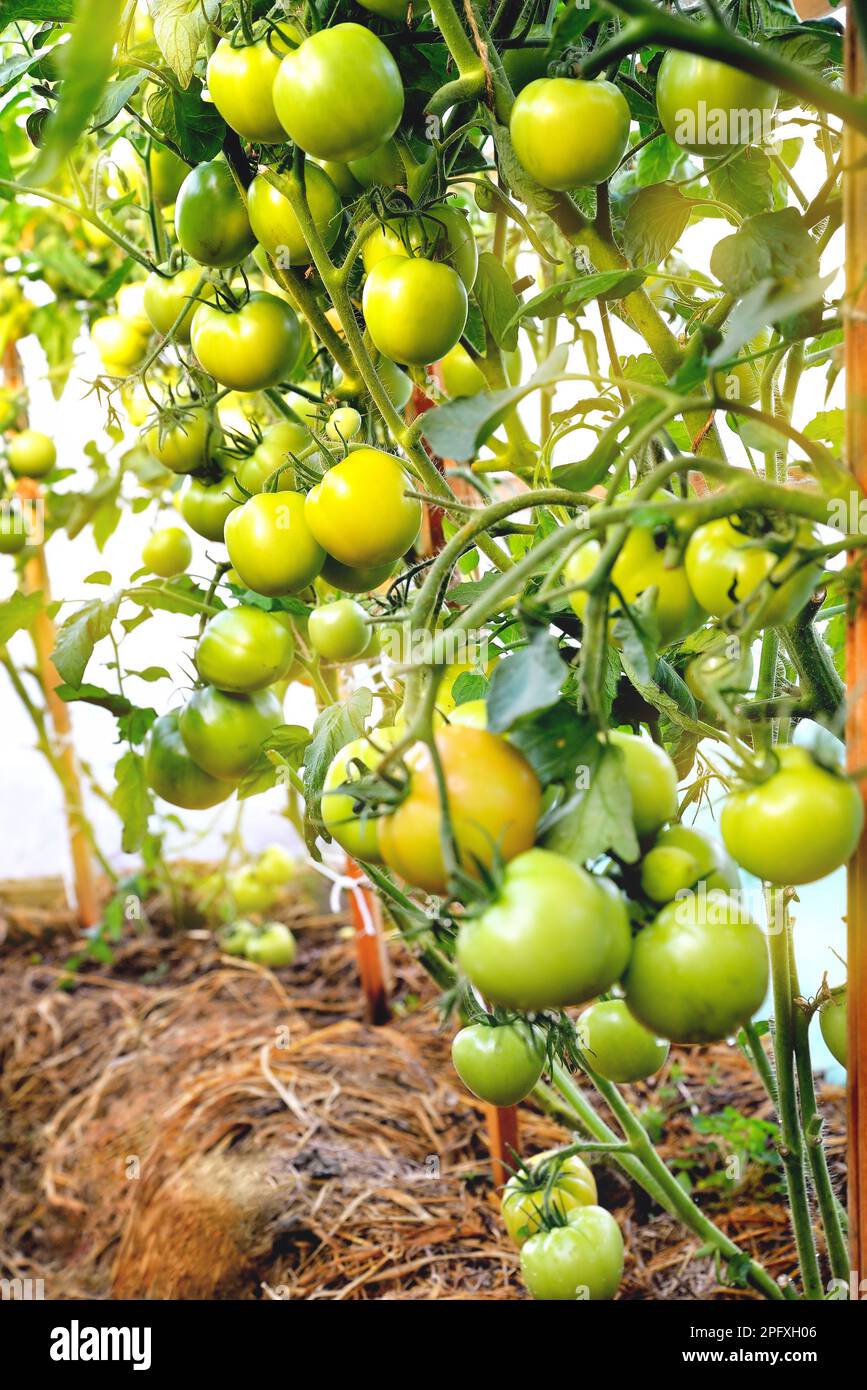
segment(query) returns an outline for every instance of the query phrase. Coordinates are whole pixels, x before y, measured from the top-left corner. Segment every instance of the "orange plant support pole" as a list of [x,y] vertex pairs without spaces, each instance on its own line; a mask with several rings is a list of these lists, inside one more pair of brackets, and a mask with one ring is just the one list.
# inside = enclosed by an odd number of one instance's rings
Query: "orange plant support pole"
[[[851,1268],[858,1282],[867,1278],[867,838],[865,834],[848,869],[848,1177]],[[844,138],[844,220],[846,240],[845,361],[847,389],[846,445],[848,462],[862,490],[867,493],[867,175],[857,164],[867,157],[867,140],[847,128]],[[847,743],[850,769],[863,769],[867,761],[867,571],[862,567],[862,595],[849,631],[847,649],[848,696]],[[845,37],[847,90],[863,94],[867,72],[853,5],[849,4]],[[867,800],[867,782],[861,781],[861,790]]]
[[[381,908],[375,894],[368,887],[360,887],[349,895],[355,931],[355,939],[360,979],[366,1003],[366,1017],[369,1024],[380,1025],[387,1023],[391,1017],[385,976]],[[348,876],[357,881],[363,878],[362,869],[347,855],[346,868]],[[358,900],[359,894],[363,897],[366,914]]]
[[495,1187],[500,1188],[505,1184],[515,1166],[514,1154],[519,1153],[519,1124],[517,1107],[499,1108],[492,1106],[485,1106],[491,1161],[492,1179]]

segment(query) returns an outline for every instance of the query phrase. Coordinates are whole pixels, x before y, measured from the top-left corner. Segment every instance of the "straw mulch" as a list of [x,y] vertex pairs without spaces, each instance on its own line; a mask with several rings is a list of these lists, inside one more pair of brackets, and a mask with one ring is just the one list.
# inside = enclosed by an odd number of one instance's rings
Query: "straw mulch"
[[[0,1271],[6,1277],[44,1278],[46,1298],[516,1299],[524,1297],[515,1250],[503,1235],[488,1173],[483,1107],[462,1091],[448,1062],[448,1040],[438,1031],[433,989],[399,945],[391,951],[396,1011],[392,1023],[376,1030],[363,1024],[352,943],[340,931],[343,921],[290,902],[281,915],[296,929],[300,945],[297,965],[276,974],[221,956],[207,931],[170,935],[151,930],[118,946],[112,966],[86,966],[73,990],[59,988],[70,937],[45,937],[41,955],[29,943],[0,952]],[[690,1181],[701,1180],[725,1162],[691,1120],[734,1106],[748,1116],[769,1117],[768,1107],[747,1066],[731,1048],[681,1050],[652,1089],[636,1088],[635,1100],[661,1128],[663,1154],[688,1161]],[[600,1198],[621,1221],[628,1252],[622,1299],[702,1299],[752,1296],[720,1286],[711,1260],[693,1258],[698,1243],[608,1167],[598,1167]],[[700,1198],[722,1226],[781,1278],[794,1272],[794,1252],[773,1168],[752,1161],[733,1199]],[[528,1154],[564,1140],[560,1124],[524,1106],[521,1148]],[[835,1182],[842,1183],[844,1105],[841,1091],[824,1094]]]

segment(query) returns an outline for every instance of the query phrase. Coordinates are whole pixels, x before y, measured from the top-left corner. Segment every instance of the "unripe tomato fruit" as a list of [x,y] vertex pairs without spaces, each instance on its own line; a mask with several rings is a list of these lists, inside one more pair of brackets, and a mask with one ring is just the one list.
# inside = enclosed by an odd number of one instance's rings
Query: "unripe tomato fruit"
[[358,197],[362,190],[347,164],[341,162],[328,160],[330,161],[317,161],[331,180],[343,199],[351,201]]
[[393,561],[382,565],[363,568],[344,565],[327,554],[320,576],[333,587],[346,593],[369,593],[379,588],[392,575],[394,566]]
[[310,615],[308,623],[308,631],[311,643],[320,656],[329,661],[341,662],[354,660],[365,652],[371,643],[372,629],[366,621],[367,615],[365,609],[354,600],[344,599],[316,607]]
[[[410,0],[357,0],[361,7],[371,13],[394,22],[407,22],[409,13]],[[417,18],[429,9],[427,0],[419,0],[419,4],[413,0],[412,6],[413,16]]]
[[627,1005],[631,1013],[653,1033],[679,1043],[706,1043],[722,1041],[751,1019],[764,1000],[768,984],[768,954],[763,932],[745,914],[736,897],[712,891],[681,899],[664,906],[653,923],[638,932],[624,981]]
[[231,479],[223,479],[210,485],[194,478],[188,478],[181,496],[179,506],[182,517],[194,532],[212,542],[223,542],[225,523],[229,515],[243,504],[243,498],[236,490]]
[[351,792],[335,790],[340,787],[359,780],[362,767],[374,771],[386,753],[397,741],[401,731],[393,726],[381,726],[371,732],[369,736],[351,741],[340,750],[330,764],[324,780],[321,807],[323,825],[333,839],[355,859],[375,863],[381,862],[378,840],[378,820],[373,811],[355,803]]
[[441,360],[438,365],[443,387],[447,395],[452,399],[473,396],[488,389],[488,384],[481,370],[462,344],[458,342]]
[[848,1029],[847,986],[842,986],[832,991],[832,999],[822,1005],[819,1014],[820,1027],[823,1038],[829,1050],[836,1060],[845,1068],[848,1064]]
[[118,315],[144,338],[148,337],[153,329],[145,309],[144,294],[146,281],[140,280],[126,283],[117,291],[116,302]]
[[[248,211],[250,223],[258,241],[282,269],[311,264],[312,256],[289,200],[262,173],[253,179],[248,191]],[[313,220],[327,249],[332,248],[340,232],[342,216],[342,202],[338,191],[325,171],[309,159],[305,166],[305,194]]]
[[740,887],[740,875],[734,862],[721,843],[692,828],[677,824],[662,831],[642,861],[641,886],[644,893],[652,900],[661,904],[673,900],[679,893],[691,888],[700,882],[704,883],[707,891],[733,892]]
[[[510,1238],[519,1246],[541,1229],[540,1218],[544,1210],[543,1198],[550,1178],[550,1160],[556,1161],[556,1151],[546,1150],[532,1157],[526,1164],[528,1172],[518,1171],[506,1182],[501,1203],[501,1212]],[[572,1154],[556,1164],[556,1175],[551,1186],[548,1202],[548,1211],[563,1218],[578,1207],[594,1206],[597,1201],[597,1187],[592,1171],[580,1155]]]
[[285,55],[273,86],[273,101],[281,124],[294,142],[317,159],[347,163],[371,153],[393,136],[403,115],[404,93],[399,68],[381,39],[359,24],[340,23],[309,36],[295,52]]
[[176,474],[186,474],[201,468],[208,460],[222,439],[222,433],[218,423],[207,408],[196,406],[170,417],[162,429],[157,422],[144,433],[143,442],[150,453],[162,464]]
[[393,188],[406,185],[407,174],[397,146],[392,140],[367,155],[350,161],[347,166],[356,182],[363,188],[368,188],[378,185]]
[[297,592],[307,586],[320,572],[325,554],[308,524],[304,497],[300,492],[277,492],[256,494],[226,520],[225,539],[231,563],[246,587],[265,596],[276,596]]
[[175,230],[177,239],[184,251],[200,264],[225,269],[240,264],[253,249],[256,243],[243,200],[227,164],[221,158],[199,165],[187,175],[178,194],[175,209]]
[[370,272],[378,262],[392,256],[410,257],[414,251],[423,257],[446,261],[457,271],[468,292],[472,290],[478,269],[478,249],[471,225],[462,210],[455,204],[444,203],[436,205],[405,218],[388,220],[375,229],[366,240],[362,249],[362,262],[366,271]]
[[245,956],[247,945],[256,933],[257,929],[254,923],[248,919],[240,918],[219,933],[217,940],[221,950],[227,954],[238,957]]
[[[775,87],[745,71],[710,58],[670,49],[664,56],[657,76],[656,101],[659,119],[668,136],[683,149],[702,156],[718,157],[749,143],[762,143],[766,135],[761,116],[771,116],[776,107],[779,93]],[[745,128],[738,112],[760,113],[759,130],[754,130],[750,120]]]
[[[642,593],[652,588],[657,589],[655,612],[662,647],[677,642],[701,625],[705,615],[694,596],[683,564],[666,565],[667,538],[664,529],[638,526],[631,529],[618,555],[611,572],[612,587],[608,605],[612,620],[610,626],[613,634],[614,620],[623,614],[620,597],[629,605],[634,605]],[[596,568],[602,552],[598,541],[588,539],[569,559],[564,568],[564,579],[569,584],[577,584],[588,580]],[[585,589],[577,589],[568,597],[574,612],[584,621],[589,594]]]
[[302,337],[297,318],[292,308],[282,299],[262,291],[253,293],[236,311],[226,311],[208,303],[199,304],[191,322],[190,339],[194,354],[202,368],[223,385],[239,391],[256,391],[277,385],[289,377],[300,352]]
[[183,344],[189,343],[191,322],[199,300],[213,298],[214,286],[208,282],[199,288],[197,299],[192,299],[201,278],[200,269],[193,267],[188,267],[170,275],[152,270],[145,282],[143,301],[145,311],[152,326],[162,336],[167,335],[183,311],[186,303],[187,308],[175,329],[174,341]]
[[151,149],[150,164],[152,185],[155,199],[160,206],[166,206],[174,204],[181,186],[190,170],[189,166],[178,154],[164,146],[156,145]]
[[[531,847],[541,804],[541,788],[533,770],[522,754],[500,737],[483,730],[451,725],[436,732],[436,745],[444,775],[457,851],[462,867],[471,874],[477,873],[476,861],[490,866],[496,850],[505,862]],[[441,846],[441,809],[436,775],[429,747],[419,743],[405,756],[410,775],[408,795],[390,815],[379,820],[379,845],[383,860],[406,881],[430,893],[445,893],[449,882]]]
[[347,441],[353,438],[360,430],[362,421],[360,413],[352,407],[339,407],[332,413],[326,425],[326,434],[330,439]]
[[276,844],[271,844],[260,855],[255,866],[255,871],[259,879],[267,884],[279,887],[289,883],[296,875],[297,865],[295,860],[283,846]]
[[209,775],[189,756],[180,733],[177,711],[173,711],[156,719],[149,732],[145,752],[145,774],[149,787],[162,799],[175,806],[189,810],[210,808],[227,799],[233,791],[233,785]]
[[545,1060],[544,1040],[524,1021],[507,1024],[492,1025],[477,1023],[463,1028],[454,1036],[451,1052],[454,1067],[464,1085],[475,1095],[489,1104],[501,1107],[511,1106],[523,1100],[540,1080]]
[[56,445],[49,436],[36,430],[26,429],[16,434],[8,443],[6,452],[8,466],[14,476],[38,478],[46,476],[55,466],[57,459]]
[[272,97],[273,84],[280,66],[282,54],[272,50],[266,38],[252,44],[235,47],[226,39],[221,40],[207,62],[207,84],[212,101],[228,125],[244,139],[258,143],[281,144],[285,141],[285,133],[278,119]]
[[677,812],[677,772],[666,751],[648,739],[618,731],[613,729],[609,735],[610,742],[623,752],[625,763],[625,772],[632,799],[633,819],[637,836],[643,837],[658,831],[665,822],[674,818]]
[[844,865],[855,851],[864,823],[863,803],[857,786],[841,772],[831,771],[817,763],[807,749],[793,745],[774,749],[778,767],[767,780],[757,784],[740,784],[725,801],[721,815],[721,830],[727,849],[744,869],[762,879],[780,885],[811,883],[822,878]]
[[422,366],[439,360],[458,342],[466,324],[468,305],[466,290],[457,272],[447,265],[418,257],[392,256],[379,261],[368,274],[362,297],[363,314],[371,338],[378,351],[395,361],[410,365]]
[[[810,598],[821,577],[821,568],[818,564],[798,565],[800,548],[813,548],[815,544],[809,522],[799,522],[792,550],[780,557],[739,524],[737,518],[723,517],[699,526],[689,539],[685,554],[685,568],[690,587],[697,600],[706,611],[723,618],[754,595],[762,605],[761,618],[762,626],[776,626],[791,621]],[[761,596],[756,593],[763,586]]]
[[263,491],[270,477],[280,469],[277,485],[277,491],[295,491],[294,468],[290,466],[292,461],[290,455],[299,455],[312,445],[312,436],[306,427],[299,422],[283,420],[267,429],[260,443],[249,457],[236,465],[235,474],[236,479],[248,493],[257,493]]
[[521,1251],[521,1272],[528,1289],[535,1299],[565,1301],[606,1301],[614,1298],[622,1276],[624,1257],[623,1239],[617,1222],[609,1212],[597,1205],[575,1208],[568,1216],[566,1224],[537,1234],[528,1240]]
[[25,517],[20,507],[4,503],[0,509],[0,554],[10,555],[19,553],[25,548],[28,538],[28,530]]
[[[277,893],[273,885],[266,884],[259,878],[251,865],[245,865],[230,876],[228,883],[230,893],[238,910],[242,913],[267,911],[275,901]],[[249,958],[249,942],[246,954]]]
[[272,968],[278,968],[290,965],[294,962],[297,951],[296,941],[288,926],[279,922],[270,922],[265,924],[249,941],[246,948],[246,956],[249,961]]
[[614,999],[595,1002],[582,1013],[578,1021],[577,1030],[581,1045],[593,1070],[606,1079],[621,1084],[643,1080],[658,1072],[665,1062],[669,1052],[669,1043],[653,1035],[634,1018],[623,1000]]
[[163,578],[169,578],[184,572],[188,567],[192,558],[192,545],[186,532],[181,527],[165,527],[151,534],[142,550],[142,563],[155,574]]
[[328,554],[342,564],[356,568],[394,564],[413,544],[421,524],[421,503],[404,494],[413,486],[399,459],[380,450],[363,447],[349,453],[343,460],[327,471],[322,480],[307,495],[305,515],[312,534]]
[[261,690],[288,675],[294,656],[294,641],[290,630],[271,614],[259,608],[239,606],[221,611],[208,621],[196,648],[195,661],[200,677],[220,690],[236,693],[247,693]]
[[614,173],[627,148],[631,118],[627,101],[618,88],[611,82],[545,77],[529,83],[516,98],[510,118],[510,132],[515,154],[526,172],[545,188],[561,191],[602,183]]
[[137,366],[145,356],[147,349],[147,342],[145,337],[118,315],[106,315],[96,319],[91,326],[90,337],[104,364],[128,369]]
[[179,713],[179,728],[186,748],[196,763],[212,776],[235,783],[246,773],[255,761],[264,742],[282,722],[282,708],[275,695],[268,689],[249,694],[224,693],[212,686],[207,686],[195,692]]
[[[519,855],[507,866],[495,897],[479,916],[461,925],[456,954],[460,968],[483,996],[496,1004],[526,1012],[584,1003],[611,985],[626,965],[622,955],[613,961],[616,940],[613,913],[596,879],[576,864],[548,850],[535,848]],[[480,732],[451,725],[447,733],[480,736]]]

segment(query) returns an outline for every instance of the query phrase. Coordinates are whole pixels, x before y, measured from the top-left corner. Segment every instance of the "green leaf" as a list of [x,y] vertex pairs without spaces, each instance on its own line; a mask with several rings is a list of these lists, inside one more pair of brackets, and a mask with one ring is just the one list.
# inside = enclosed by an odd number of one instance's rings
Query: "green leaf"
[[593,761],[587,764],[588,784],[561,809],[542,841],[545,847],[581,865],[606,851],[611,851],[628,863],[635,863],[640,853],[632,818],[632,802],[622,750],[611,744],[591,750]]
[[147,73],[135,71],[128,75],[108,84],[98,105],[91,118],[91,128],[97,130],[110,124],[120,113],[146,79]]
[[770,323],[775,324],[788,317],[821,303],[825,291],[834,279],[834,271],[823,277],[813,276],[790,287],[780,287],[772,280],[764,280],[745,293],[728,320],[725,337],[709,356],[708,363],[710,367],[719,367],[736,358],[739,351]]
[[661,263],[674,247],[688,224],[694,200],[686,198],[676,184],[660,183],[641,189],[630,204],[624,223],[623,234],[625,255],[635,264]]
[[44,608],[44,597],[41,591],[26,595],[20,592],[14,592],[9,599],[0,602],[0,645],[4,645],[19,631],[28,629],[36,617]]
[[590,721],[577,715],[574,705],[561,699],[555,705],[520,720],[510,729],[509,742],[527,758],[543,786],[556,782],[572,782],[578,763],[585,757],[587,748],[596,743],[596,731]]
[[112,576],[109,571],[96,571],[85,577],[84,582],[90,584],[105,586],[110,586],[113,581]]
[[809,438],[824,443],[837,452],[842,452],[845,435],[846,421],[845,412],[840,408],[819,412],[803,427],[803,433]]
[[111,692],[95,685],[87,684],[76,687],[62,683],[55,688],[56,695],[67,703],[81,702],[90,704],[108,711],[118,717],[129,713],[134,708],[128,699],[116,692]]
[[488,727],[493,732],[505,732],[521,717],[549,707],[557,702],[567,672],[555,641],[546,627],[536,627],[532,633],[527,647],[520,649],[494,667],[488,701]]
[[680,146],[663,132],[642,149],[638,158],[636,174],[640,186],[658,184],[668,179],[677,165],[684,158],[684,153]]
[[735,233],[720,240],[714,248],[710,260],[711,271],[729,293],[737,297],[742,296],[762,281],[786,282],[791,289],[819,274],[819,260],[816,242],[804,227],[799,210],[787,208],[780,211],[762,213],[748,219]]
[[709,182],[714,198],[732,207],[744,217],[750,217],[773,209],[773,186],[770,161],[764,151],[757,147],[751,146],[709,173]]
[[0,30],[16,21],[25,20],[41,23],[53,21],[66,22],[72,19],[74,11],[74,0],[0,0]]
[[30,182],[44,185],[53,177],[84,131],[93,112],[98,106],[112,69],[114,46],[124,5],[122,0],[78,0],[69,41],[62,50],[63,75],[57,106],[45,127],[45,141],[30,171]]
[[479,256],[477,276],[474,287],[474,293],[486,324],[497,346],[504,351],[513,351],[517,344],[518,329],[517,324],[521,316],[522,306],[512,287],[511,277],[501,261],[490,252],[484,252]]
[[373,706],[373,696],[369,690],[362,688],[353,693],[348,699],[324,709],[314,723],[311,740],[305,750],[303,779],[309,819],[315,824],[320,818],[320,802],[322,788],[327,770],[336,753],[352,740],[362,736]]
[[163,87],[152,93],[147,104],[148,117],[169,143],[177,148],[182,156],[191,163],[197,163],[211,159],[219,152],[227,129],[215,106],[201,100],[202,82],[195,76],[186,90]]
[[112,805],[122,821],[122,848],[125,853],[135,853],[140,849],[147,831],[149,815],[153,807],[153,799],[146,779],[144,757],[129,749],[118,761],[115,768],[116,784],[111,797]]
[[599,298],[610,301],[622,298],[639,288],[646,278],[647,272],[641,268],[594,273],[553,285],[520,306],[516,323],[526,318],[546,319],[559,316],[570,310],[577,316],[588,302]]
[[55,667],[65,682],[74,687],[79,687],[96,643],[107,636],[117,615],[119,600],[115,598],[110,600],[94,600],[87,603],[67,620],[58,631],[56,645],[52,657]]
[[[200,616],[208,602],[208,597],[205,591],[196,585],[186,574],[170,580],[154,580],[125,591],[127,596],[142,607],[191,616]],[[215,597],[209,601],[216,609],[225,606]]]
[[423,435],[436,455],[462,462],[474,459],[479,449],[520,401],[534,390],[557,383],[567,371],[568,347],[562,343],[556,348],[528,381],[520,385],[495,392],[486,392],[448,402],[428,412],[424,417]]
[[284,725],[277,728],[264,744],[261,754],[242,779],[237,789],[238,800],[243,800],[269,789],[279,781],[281,767],[290,767],[296,771],[300,768],[311,739],[309,731],[304,726]]
[[209,25],[219,11],[219,0],[155,0],[152,9],[154,35],[158,48],[184,88],[190,84],[199,50],[208,31]]

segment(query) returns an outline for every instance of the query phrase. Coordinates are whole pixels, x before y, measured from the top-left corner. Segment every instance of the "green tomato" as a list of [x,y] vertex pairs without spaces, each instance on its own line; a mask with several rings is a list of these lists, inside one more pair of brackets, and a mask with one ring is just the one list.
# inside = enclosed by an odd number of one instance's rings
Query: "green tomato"
[[659,119],[667,135],[682,148],[704,157],[719,157],[751,143],[764,143],[768,136],[767,126],[777,104],[778,92],[775,87],[745,71],[713,59],[671,49],[665,53],[657,76],[656,101]]
[[393,573],[393,561],[379,566],[363,568],[353,567],[342,564],[327,554],[320,576],[334,588],[347,593],[369,593],[379,588]]
[[321,804],[322,823],[329,834],[352,858],[371,863],[381,863],[378,841],[378,819],[362,805],[358,806],[350,792],[336,790],[361,778],[363,769],[374,770],[401,735],[401,730],[392,726],[383,726],[374,730],[369,736],[352,741],[339,750],[329,766],[323,785]]
[[7,445],[7,463],[12,474],[17,477],[41,478],[50,473],[57,462],[57,452],[53,440],[47,435],[36,430],[26,429],[14,435]]
[[335,186],[343,199],[351,201],[358,197],[362,190],[347,164],[336,161],[317,161]]
[[149,732],[145,752],[145,773],[148,785],[159,797],[173,805],[185,809],[208,809],[227,799],[233,791],[233,785],[209,775],[192,759],[186,749],[180,732],[177,711],[172,711],[156,720]]
[[258,876],[252,866],[245,865],[230,876],[228,886],[236,907],[242,913],[254,912],[258,913],[267,911],[273,904],[277,895],[275,888],[271,885],[264,883]]
[[[145,310],[151,326],[162,336],[166,336],[177,321],[174,339],[179,344],[189,344],[191,321],[199,300],[213,298],[215,288],[209,281],[199,288],[196,301],[191,297],[196,293],[201,277],[200,269],[189,267],[170,275],[166,270],[152,271],[145,282],[143,301]],[[186,304],[186,311],[178,322]]]
[[372,630],[367,621],[367,611],[353,599],[342,599],[315,608],[309,617],[308,630],[310,640],[315,650],[328,661],[341,662],[351,661],[361,656],[370,647]]
[[301,350],[302,335],[294,310],[284,300],[265,292],[254,292],[239,309],[226,311],[208,303],[200,304],[193,317],[190,334],[193,351],[201,367],[223,385],[239,391],[255,391],[275,386],[289,378]]
[[116,300],[118,315],[144,338],[148,338],[152,330],[152,326],[144,306],[145,279],[126,283],[117,291]]
[[184,251],[200,264],[225,269],[239,265],[255,247],[256,240],[250,225],[245,205],[228,166],[221,158],[199,165],[188,173],[179,191],[175,207],[175,230],[177,239]]
[[596,875],[593,880],[603,899],[603,914],[608,935],[608,947],[603,964],[601,977],[606,983],[600,986],[600,992],[619,981],[624,974],[631,956],[633,940],[630,918],[626,900],[614,883],[606,876]]
[[451,1053],[454,1066],[462,1082],[476,1096],[489,1104],[501,1107],[512,1106],[524,1099],[538,1082],[543,1070],[545,1055],[544,1042],[528,1023],[520,1022],[493,1026],[477,1023],[461,1029],[453,1040]]
[[726,617],[742,604],[754,598],[756,607],[760,602],[762,626],[777,626],[791,621],[808,601],[821,579],[821,566],[815,563],[800,565],[801,550],[815,545],[810,523],[799,521],[791,549],[781,557],[742,526],[738,518],[723,517],[698,527],[689,539],[685,554],[686,575],[693,594],[704,609],[715,616]]
[[[502,55],[503,65],[513,91],[516,96],[533,81],[547,76],[547,68],[551,60],[550,47],[534,46],[525,48],[517,47],[506,49]],[[546,34],[544,26],[533,26],[529,32],[528,38],[546,39],[550,45],[550,36]]]
[[[534,1156],[526,1162],[525,1168],[514,1173],[506,1183],[501,1203],[501,1211],[509,1237],[519,1246],[542,1229],[542,1213],[565,1217],[576,1208],[594,1206],[598,1197],[596,1184],[592,1171],[578,1154],[573,1154],[561,1160],[555,1150],[547,1150]],[[553,1163],[555,1171],[553,1182],[549,1183]],[[550,1189],[546,1208],[545,1195],[550,1185]]]
[[294,640],[290,629],[270,613],[255,607],[240,606],[221,611],[209,620],[199,640],[195,655],[196,666],[201,679],[221,690],[233,693],[248,693],[262,690],[287,676],[294,660]]
[[398,66],[383,42],[369,30],[358,24],[340,23],[321,30],[307,38],[295,52],[285,55],[273,86],[273,99],[279,120],[293,141],[303,150],[318,159],[346,163],[372,153],[392,137],[400,122],[404,104],[404,90]]
[[528,1240],[521,1251],[521,1272],[528,1289],[535,1299],[561,1301],[605,1301],[615,1298],[622,1276],[624,1257],[623,1239],[618,1224],[609,1212],[598,1206],[578,1207],[569,1214],[566,1224],[537,1234]]
[[677,812],[677,771],[666,751],[648,739],[614,730],[609,733],[610,742],[622,751],[625,764],[625,772],[632,799],[633,819],[637,835],[641,838],[656,833],[665,822],[674,818]]
[[691,660],[687,666],[684,677],[687,685],[697,702],[707,702],[712,695],[743,694],[752,688],[754,674],[753,661],[750,641],[720,633],[715,641]]
[[347,441],[357,435],[361,427],[362,421],[360,413],[352,407],[339,407],[332,413],[326,425],[325,433],[330,439]]
[[413,388],[413,383],[407,374],[395,363],[386,357],[381,357],[377,363],[377,372],[384,388],[394,408],[399,412],[403,411],[411,399]]
[[460,341],[438,363],[444,391],[452,399],[474,396],[488,389],[488,384],[482,372]]
[[279,887],[286,885],[295,878],[297,870],[296,860],[281,845],[271,844],[260,855],[255,866],[256,875],[264,883]]
[[362,303],[366,325],[376,349],[388,357],[409,365],[423,366],[439,360],[458,342],[466,324],[468,305],[466,289],[457,272],[447,265],[420,257],[392,256],[379,261],[368,274],[363,292]]
[[[262,173],[253,179],[248,191],[248,211],[250,223],[258,241],[283,270],[311,264],[313,258],[289,201]],[[326,172],[315,163],[308,160],[305,165],[305,193],[312,218],[327,250],[332,248],[340,232],[342,220],[342,203],[339,193]]]
[[369,188],[379,185],[391,188],[404,187],[407,181],[407,174],[396,144],[390,141],[369,154],[349,161],[348,167],[353,177],[362,188]]
[[106,315],[96,319],[91,326],[91,339],[105,366],[122,369],[114,374],[123,374],[123,369],[131,369],[141,362],[147,351],[147,339],[119,315]]
[[[614,621],[624,613],[619,596],[629,605],[634,605],[643,593],[651,589],[656,589],[655,614],[662,647],[678,642],[702,624],[705,615],[694,597],[683,564],[666,564],[667,536],[664,528],[632,527],[611,569],[612,586],[609,596],[610,629],[613,635]],[[564,577],[568,584],[582,583],[591,577],[600,560],[601,548],[597,541],[589,540],[573,553],[564,568]],[[577,589],[570,596],[570,604],[577,615],[584,621],[588,599],[587,590]]]
[[[408,21],[410,6],[410,0],[357,0],[361,7],[371,13],[396,23]],[[412,0],[412,17],[417,18],[429,9],[427,0]]]
[[203,483],[199,479],[188,478],[180,498],[180,510],[183,518],[194,532],[212,542],[223,542],[225,523],[231,513],[242,505],[243,499],[234,487],[231,480],[223,479],[212,484]]
[[322,480],[307,495],[305,514],[311,533],[326,552],[341,564],[359,569],[393,564],[411,548],[418,534],[422,515],[420,501],[405,495],[412,485],[399,459],[382,451],[364,446],[352,451],[339,463],[327,471]]
[[414,253],[430,259],[447,261],[459,275],[468,292],[473,289],[478,267],[478,250],[472,228],[465,214],[455,203],[442,203],[406,217],[387,219],[368,236],[362,249],[362,259],[365,270],[369,273],[378,262],[392,256],[408,258]]
[[268,689],[249,694],[225,693],[209,685],[195,692],[180,712],[178,723],[186,749],[197,764],[212,776],[235,783],[248,772],[258,757],[264,742],[282,722],[282,707],[274,694]]
[[289,966],[294,962],[297,952],[296,940],[287,925],[279,922],[267,922],[248,943],[246,950],[247,959],[258,964],[273,968]]
[[599,184],[610,178],[626,152],[631,119],[628,103],[620,90],[611,82],[556,77],[537,79],[524,88],[515,100],[510,119],[510,132],[515,154],[526,172],[545,188],[562,191]]
[[593,1069],[606,1080],[622,1084],[643,1080],[658,1072],[665,1062],[669,1052],[669,1042],[655,1036],[641,1025],[632,1015],[623,1000],[613,999],[595,1003],[582,1013],[578,1022],[578,1033],[582,1048],[588,1055],[588,1060]]
[[16,554],[21,552],[26,546],[28,539],[28,527],[23,513],[19,504],[4,502],[0,506],[0,554]]
[[219,934],[218,940],[221,950],[227,954],[238,957],[245,956],[249,943],[258,931],[253,922],[245,918],[239,918]]
[[706,1043],[722,1041],[751,1019],[764,1000],[768,984],[768,954],[763,932],[745,915],[737,897],[713,891],[678,900],[663,907],[654,922],[638,932],[624,983],[627,1006],[636,1019],[658,1036],[680,1043]]
[[150,162],[151,179],[155,199],[160,206],[166,206],[174,204],[183,182],[190,170],[189,165],[176,153],[164,146],[156,145],[151,149]]
[[760,879],[781,885],[796,885],[817,881],[844,865],[856,850],[865,820],[860,789],[841,772],[823,768],[804,747],[790,746],[775,748],[777,767],[768,779],[757,784],[740,784],[727,799],[721,812],[721,829],[725,845],[739,865]]
[[208,461],[222,440],[222,433],[218,421],[206,407],[197,406],[167,415],[163,424],[156,423],[143,434],[143,443],[155,459],[176,474],[187,474],[202,468]]
[[207,85],[213,103],[228,125],[245,140],[268,144],[282,144],[285,140],[285,133],[279,121],[272,97],[272,89],[283,55],[273,50],[266,39],[247,45],[235,46],[227,39],[222,39],[209,58],[207,68]]
[[310,447],[313,441],[309,430],[299,422],[284,420],[270,427],[265,433],[261,442],[250,456],[238,464],[235,470],[236,479],[248,493],[257,493],[263,491],[267,482],[275,472],[281,469],[277,482],[277,491],[295,491],[294,468],[289,466],[292,455],[300,455]]
[[641,889],[651,900],[660,904],[674,900],[677,895],[701,882],[705,884],[708,891],[734,892],[740,888],[740,876],[734,861],[719,842],[696,830],[682,825],[673,825],[659,834],[652,849],[643,858],[641,872]]
[[614,983],[609,973],[613,933],[607,905],[594,877],[567,859],[538,847],[519,855],[506,866],[497,894],[479,916],[461,925],[456,954],[460,968],[479,991],[493,1003],[525,1012],[561,1008],[587,1001]]
[[836,1060],[845,1068],[848,1064],[848,1029],[847,986],[841,986],[832,991],[832,998],[821,1006],[819,1014],[820,1027],[823,1038],[829,1050]]
[[192,559],[192,545],[186,532],[181,527],[165,527],[151,534],[142,550],[142,564],[155,574],[163,578],[171,578],[186,571]]
[[324,551],[316,539],[307,517],[304,495],[293,491],[256,494],[226,520],[225,539],[231,563],[246,587],[259,594],[275,596],[298,592],[306,587],[320,572],[324,559]]

